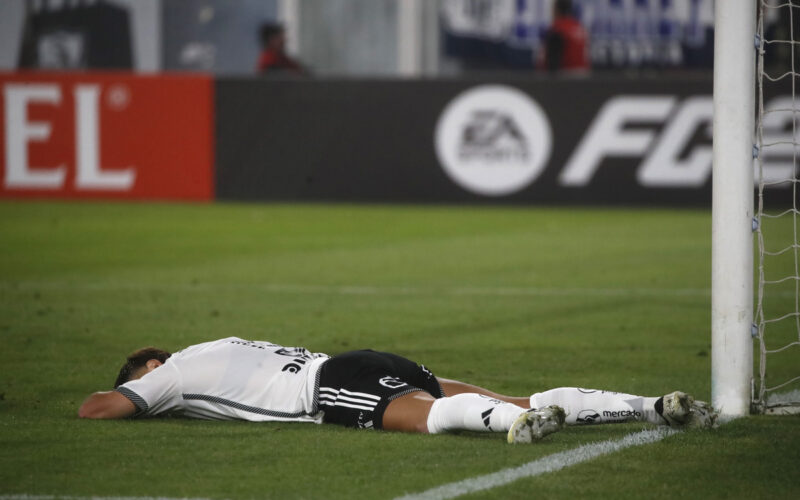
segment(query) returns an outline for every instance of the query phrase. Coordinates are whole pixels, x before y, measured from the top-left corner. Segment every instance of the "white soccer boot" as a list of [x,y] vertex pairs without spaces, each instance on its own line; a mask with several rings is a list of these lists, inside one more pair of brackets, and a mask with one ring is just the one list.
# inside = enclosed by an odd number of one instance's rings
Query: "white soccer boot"
[[539,409],[531,409],[526,411],[519,416],[512,425],[507,434],[507,440],[509,444],[524,443],[529,443],[540,440],[544,437],[560,430],[563,428],[566,416],[564,411],[560,406],[552,405],[547,407]]
[[708,403],[701,401],[696,401],[691,395],[678,391],[662,396],[656,403],[656,410],[667,423],[671,427],[694,428],[715,428],[717,424],[718,413]]

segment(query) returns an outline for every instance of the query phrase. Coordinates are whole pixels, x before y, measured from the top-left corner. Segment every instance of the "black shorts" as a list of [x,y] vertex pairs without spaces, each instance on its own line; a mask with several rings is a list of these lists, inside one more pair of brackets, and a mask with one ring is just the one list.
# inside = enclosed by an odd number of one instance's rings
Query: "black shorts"
[[368,350],[347,352],[333,357],[323,364],[320,370],[320,409],[324,411],[323,421],[348,427],[373,428],[381,429],[383,415],[389,403],[398,397],[417,391],[425,391],[437,398],[444,396],[441,386],[434,375],[426,368],[398,355]]

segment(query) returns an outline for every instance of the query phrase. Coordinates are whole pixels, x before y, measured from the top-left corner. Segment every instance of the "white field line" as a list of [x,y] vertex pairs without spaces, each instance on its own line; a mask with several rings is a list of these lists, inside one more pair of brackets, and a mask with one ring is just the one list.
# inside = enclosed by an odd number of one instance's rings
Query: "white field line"
[[0,500],[209,500],[202,498],[182,498],[160,497],[140,497],[104,496],[76,496],[54,495],[39,495],[17,494],[11,494],[9,495],[0,495]]
[[611,440],[583,445],[577,448],[553,454],[517,467],[504,469],[488,474],[442,485],[419,493],[411,494],[396,498],[395,500],[441,500],[448,499],[509,484],[520,479],[557,471],[592,459],[630,447],[642,445],[659,441],[679,431],[666,428],[660,428],[653,430],[646,430],[628,435],[618,440]]
[[248,290],[271,293],[354,295],[450,295],[483,296],[689,296],[710,297],[710,288],[659,288],[627,287],[573,288],[494,286],[456,286],[452,287],[422,286],[381,286],[348,284],[342,285],[233,283],[155,283],[103,282],[35,281],[11,282],[0,282],[0,290],[12,291],[17,290],[64,290],[87,291],[122,291],[155,290],[187,292],[206,292],[210,290]]

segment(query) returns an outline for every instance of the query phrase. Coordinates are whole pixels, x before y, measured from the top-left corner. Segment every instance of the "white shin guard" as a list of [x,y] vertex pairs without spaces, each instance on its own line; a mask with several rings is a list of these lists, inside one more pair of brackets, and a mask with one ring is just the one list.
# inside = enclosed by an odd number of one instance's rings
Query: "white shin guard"
[[507,432],[518,416],[527,410],[518,406],[482,395],[470,393],[466,393],[438,399],[432,405],[427,421],[428,432],[433,434],[456,430],[466,430],[482,432]]
[[643,421],[662,425],[664,421],[655,410],[656,397],[644,397],[623,393],[568,387],[563,387],[535,394],[530,397],[531,408],[540,408],[551,405],[557,405],[563,408],[567,414],[566,425],[608,423],[632,421]]

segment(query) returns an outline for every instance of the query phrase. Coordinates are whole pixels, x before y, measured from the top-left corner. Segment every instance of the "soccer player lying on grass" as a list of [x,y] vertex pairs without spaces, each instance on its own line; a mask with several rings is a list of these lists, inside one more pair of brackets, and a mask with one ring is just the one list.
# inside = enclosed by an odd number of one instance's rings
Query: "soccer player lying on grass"
[[144,348],[129,356],[115,383],[115,391],[94,393],[80,406],[79,417],[105,419],[158,415],[175,412],[194,418],[227,420],[325,422],[351,427],[430,433],[463,430],[507,433],[508,443],[535,441],[570,424],[640,421],[680,427],[713,427],[717,415],[708,405],[678,391],[662,397],[643,397],[619,393],[571,388],[559,388],[525,397],[509,397],[469,384],[437,377],[423,366],[396,355],[368,350],[354,351],[331,357],[299,348],[231,337],[188,347],[174,354],[154,348]]

